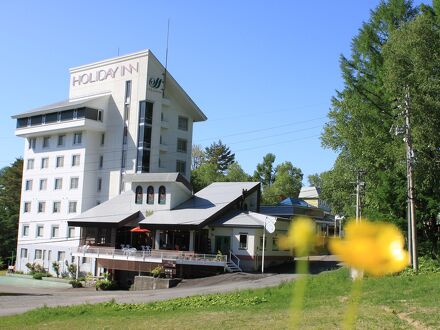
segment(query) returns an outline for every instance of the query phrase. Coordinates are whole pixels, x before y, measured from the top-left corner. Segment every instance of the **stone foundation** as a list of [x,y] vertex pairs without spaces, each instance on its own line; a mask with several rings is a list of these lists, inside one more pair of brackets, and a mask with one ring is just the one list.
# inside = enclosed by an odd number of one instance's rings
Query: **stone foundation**
[[129,290],[134,291],[150,290],[161,289],[165,289],[173,287],[177,285],[181,280],[179,279],[157,278],[156,278],[149,276],[135,276],[134,279],[134,283]]

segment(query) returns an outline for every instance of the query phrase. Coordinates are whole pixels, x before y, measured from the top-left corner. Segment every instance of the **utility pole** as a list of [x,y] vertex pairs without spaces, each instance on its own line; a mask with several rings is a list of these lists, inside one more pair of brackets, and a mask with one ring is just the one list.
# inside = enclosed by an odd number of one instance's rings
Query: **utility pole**
[[416,226],[414,199],[413,169],[414,153],[412,143],[412,139],[410,121],[410,99],[409,90],[407,86],[405,93],[404,102],[405,130],[405,136],[404,140],[406,145],[407,178],[407,206],[408,228],[408,247],[411,257],[411,263],[414,270],[417,271],[418,269],[417,247]]
[[357,171],[356,184],[356,223],[360,222],[361,220],[362,215],[361,208],[361,198],[360,196],[361,192],[361,188],[364,184],[365,183],[360,180],[361,171]]

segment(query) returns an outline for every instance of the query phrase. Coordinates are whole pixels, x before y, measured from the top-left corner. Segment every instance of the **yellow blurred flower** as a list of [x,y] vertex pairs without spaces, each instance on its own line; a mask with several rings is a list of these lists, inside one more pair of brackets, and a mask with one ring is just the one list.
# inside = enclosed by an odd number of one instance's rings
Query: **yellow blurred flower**
[[364,271],[374,276],[380,276],[401,271],[408,265],[408,252],[403,249],[404,245],[404,237],[398,228],[392,224],[388,223],[363,221],[358,223],[351,221],[345,228],[345,239],[334,238],[330,240],[329,248],[332,253],[339,256],[343,262],[350,266]]
[[312,251],[315,245],[316,241],[316,231],[314,222],[310,218],[302,217],[304,218],[299,218],[293,221],[289,228],[288,235],[280,237],[278,244],[281,249],[294,249],[297,256],[304,256],[308,255],[310,251]]

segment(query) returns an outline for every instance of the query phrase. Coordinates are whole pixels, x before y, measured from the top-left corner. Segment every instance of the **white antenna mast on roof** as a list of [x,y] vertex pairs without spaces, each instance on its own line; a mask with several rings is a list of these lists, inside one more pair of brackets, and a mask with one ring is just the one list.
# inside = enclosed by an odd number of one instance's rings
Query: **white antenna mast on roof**
[[166,49],[165,67],[164,76],[164,84],[162,92],[163,92],[163,97],[165,97],[165,89],[166,85],[167,71],[168,55],[169,37],[170,24],[170,20],[168,17],[167,32]]

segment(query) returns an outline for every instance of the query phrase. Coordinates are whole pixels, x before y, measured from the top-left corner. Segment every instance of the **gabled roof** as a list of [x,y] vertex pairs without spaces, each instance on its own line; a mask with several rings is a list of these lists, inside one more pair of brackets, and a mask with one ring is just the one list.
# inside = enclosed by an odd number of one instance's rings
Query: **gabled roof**
[[104,108],[105,104],[108,100],[110,96],[108,95],[101,95],[92,97],[73,100],[66,100],[43,106],[18,114],[12,116],[13,119],[43,114],[67,110],[76,109],[84,107],[88,107],[100,109]]
[[294,205],[298,206],[311,207],[311,205],[303,200],[298,198],[295,198],[289,197],[285,199],[278,204],[280,206],[294,206]]
[[259,188],[260,182],[216,182],[203,189],[197,193],[190,199],[171,210],[156,211],[139,223],[145,227],[152,226],[203,226],[214,220],[228,210],[238,201],[245,195],[246,196]]
[[301,189],[298,197],[301,198],[305,199],[310,198],[319,198],[320,190],[320,189],[314,186],[309,186],[311,187],[302,187]]
[[249,211],[245,212],[245,211],[236,210],[225,215],[220,218],[213,223],[213,226],[236,227],[264,227],[264,222],[267,217],[271,219],[276,220],[276,217],[274,217],[254,212]]

